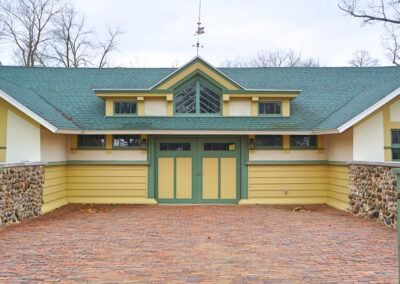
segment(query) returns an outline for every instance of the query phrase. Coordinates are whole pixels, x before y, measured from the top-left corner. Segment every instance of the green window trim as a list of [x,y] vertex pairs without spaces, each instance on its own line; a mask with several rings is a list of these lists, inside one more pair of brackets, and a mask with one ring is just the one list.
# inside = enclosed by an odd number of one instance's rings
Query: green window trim
[[[175,90],[174,88],[174,101],[173,106],[174,116],[185,117],[218,117],[222,116],[222,109],[223,105],[222,96],[222,90],[211,84],[204,79],[203,78],[195,77],[179,87]],[[196,95],[195,107],[196,109],[194,113],[181,113],[177,112],[176,107],[176,96],[180,94],[184,90],[188,88],[193,85],[195,83],[195,97]],[[201,108],[200,103],[201,98],[200,91],[201,87],[199,86],[202,85],[207,88],[219,95],[219,112],[213,113],[201,113],[200,108]]]
[[[289,138],[289,149],[294,150],[321,150],[324,148],[319,148],[318,145],[318,135],[290,135]],[[308,136],[312,138],[315,137],[315,145],[305,146],[298,146],[292,145],[292,138],[297,136],[298,137],[302,136],[306,137]],[[310,141],[310,143],[312,142],[314,141]]]
[[[391,132],[391,147],[390,145],[392,161],[396,161],[396,162],[400,161],[400,129],[392,129]],[[395,132],[397,132],[396,135],[395,137]],[[385,149],[388,148],[390,147],[385,147]],[[396,140],[398,141],[395,141]]]
[[[122,101],[116,100],[114,101],[113,102],[113,116],[120,117],[134,117],[138,116],[138,106],[137,101]],[[132,103],[136,104],[135,111],[135,113],[127,114],[119,114],[115,112],[116,103]]]
[[[71,150],[105,150],[106,148],[106,135],[78,135],[77,140],[77,147],[75,148],[71,148]],[[103,141],[102,144],[104,145],[94,146],[87,146],[81,144],[87,143],[89,141],[85,141],[85,138],[87,138],[90,137],[94,138],[94,137],[98,138]]]
[[[256,151],[258,149],[263,150],[261,149],[270,150],[282,150],[283,148],[283,135],[255,135],[255,147]],[[280,141],[280,145],[257,145],[257,141],[258,139],[262,140],[264,138],[272,138],[270,139],[278,138],[279,136]]]
[[[141,149],[141,139],[140,135],[112,135],[112,146],[111,150],[136,150]],[[139,143],[138,145],[130,146],[114,146],[115,142],[114,139],[123,139],[125,138],[138,139]]]
[[[259,101],[258,104],[258,116],[265,117],[282,117],[282,102],[280,101]],[[261,113],[260,110],[260,105],[262,104],[266,104],[269,103],[279,104],[279,108],[280,112],[279,114],[269,114]]]

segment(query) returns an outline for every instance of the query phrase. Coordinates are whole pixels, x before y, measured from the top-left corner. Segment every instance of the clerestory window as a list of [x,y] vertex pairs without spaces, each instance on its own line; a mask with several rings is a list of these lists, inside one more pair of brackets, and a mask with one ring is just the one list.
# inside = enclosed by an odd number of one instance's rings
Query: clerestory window
[[174,100],[175,102],[175,114],[185,116],[207,115],[212,116],[217,116],[221,115],[221,91],[200,79],[198,79],[190,82],[181,88],[176,91]]

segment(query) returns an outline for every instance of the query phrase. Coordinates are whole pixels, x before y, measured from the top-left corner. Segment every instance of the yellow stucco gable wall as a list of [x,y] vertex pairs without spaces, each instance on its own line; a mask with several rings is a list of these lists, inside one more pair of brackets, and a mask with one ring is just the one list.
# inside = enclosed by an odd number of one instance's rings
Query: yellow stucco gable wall
[[178,71],[165,81],[160,84],[156,89],[168,89],[188,76],[194,72],[198,70],[202,71],[205,74],[220,84],[225,88],[231,90],[239,90],[239,88],[228,80],[223,76],[214,70],[200,62],[196,62]]

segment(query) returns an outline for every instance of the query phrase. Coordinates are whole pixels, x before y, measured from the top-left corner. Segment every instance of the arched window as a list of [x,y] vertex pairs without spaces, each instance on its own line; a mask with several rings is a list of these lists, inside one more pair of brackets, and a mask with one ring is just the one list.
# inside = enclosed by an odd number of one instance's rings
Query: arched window
[[195,114],[204,115],[217,116],[221,114],[221,91],[217,88],[211,85],[200,79],[196,79],[191,81],[187,84],[180,88],[175,92],[175,99],[174,97],[175,105],[174,107],[176,115],[197,115]]

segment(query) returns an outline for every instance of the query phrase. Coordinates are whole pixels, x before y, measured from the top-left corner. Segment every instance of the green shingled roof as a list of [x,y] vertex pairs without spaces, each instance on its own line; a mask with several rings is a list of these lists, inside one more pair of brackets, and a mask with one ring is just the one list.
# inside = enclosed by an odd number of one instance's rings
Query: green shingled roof
[[[285,131],[296,130],[311,131],[337,128],[380,100],[400,86],[400,67],[384,67],[362,68],[341,67],[307,68],[300,67],[292,68],[219,68],[218,70],[247,89],[302,89],[300,96],[291,102],[291,117],[195,117],[191,118],[167,117],[104,117],[104,101],[93,93],[93,89],[145,89],[149,88],[176,70],[175,68],[111,68],[107,69],[79,68],[8,67],[3,65],[0,69],[0,89],[58,128],[67,129],[100,130],[242,130],[257,131],[280,130]],[[72,121],[65,117],[70,116]]]

